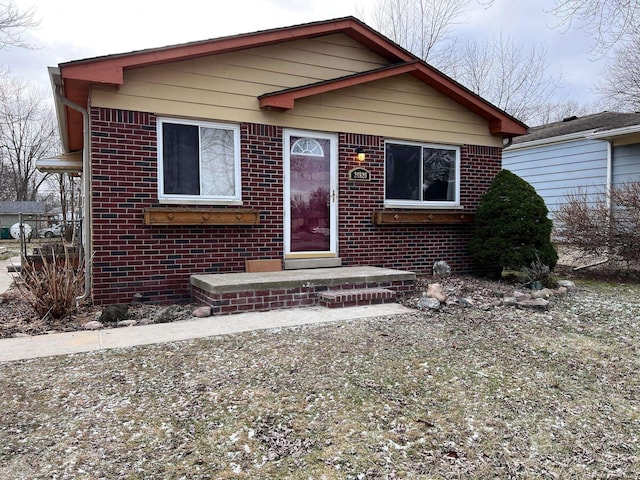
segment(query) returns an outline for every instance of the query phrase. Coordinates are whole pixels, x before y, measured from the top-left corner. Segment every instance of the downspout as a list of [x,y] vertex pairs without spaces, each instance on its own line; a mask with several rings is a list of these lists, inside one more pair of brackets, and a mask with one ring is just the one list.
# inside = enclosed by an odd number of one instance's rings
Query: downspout
[[83,186],[84,196],[83,201],[84,219],[83,223],[84,251],[84,291],[82,295],[76,298],[76,302],[79,303],[85,300],[89,297],[91,290],[91,269],[90,265],[91,259],[91,175],[90,148],[90,121],[88,111],[84,108],[72,102],[63,96],[61,85],[57,85],[55,91],[57,98],[66,106],[81,113],[83,117]]

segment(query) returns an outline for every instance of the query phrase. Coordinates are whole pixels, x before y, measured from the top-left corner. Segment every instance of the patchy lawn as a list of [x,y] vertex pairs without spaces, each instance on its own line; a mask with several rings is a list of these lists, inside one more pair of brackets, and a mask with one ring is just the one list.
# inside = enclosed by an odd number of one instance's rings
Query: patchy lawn
[[640,286],[593,284],[581,288],[566,300],[556,301],[548,312],[540,313],[506,307],[455,309],[327,325],[282,329],[131,349],[0,364],[0,477],[9,479],[290,478],[296,479],[473,478],[637,478],[640,474],[640,357]]

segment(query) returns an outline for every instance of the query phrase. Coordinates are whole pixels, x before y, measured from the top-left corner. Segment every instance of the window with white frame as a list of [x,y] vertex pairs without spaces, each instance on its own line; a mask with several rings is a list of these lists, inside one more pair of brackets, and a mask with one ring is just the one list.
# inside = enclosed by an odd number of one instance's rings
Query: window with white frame
[[157,123],[158,135],[158,172],[159,184],[158,188],[159,200],[165,202],[182,203],[241,204],[240,150],[240,131],[238,126],[234,125],[166,118],[160,118]]
[[420,207],[425,208],[458,206],[460,191],[460,148],[452,146],[393,141],[386,141],[385,146],[385,204],[391,206]]

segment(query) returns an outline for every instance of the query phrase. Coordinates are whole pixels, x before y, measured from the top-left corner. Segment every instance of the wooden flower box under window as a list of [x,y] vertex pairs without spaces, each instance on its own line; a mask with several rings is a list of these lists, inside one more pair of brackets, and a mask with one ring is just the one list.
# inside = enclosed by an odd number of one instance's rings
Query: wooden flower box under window
[[145,224],[150,225],[258,225],[260,222],[259,211],[250,209],[227,209],[201,208],[173,208],[154,207],[145,209]]
[[373,223],[379,225],[408,224],[469,224],[474,222],[474,214],[464,212],[440,211],[398,211],[384,210],[382,211],[374,211],[372,217]]

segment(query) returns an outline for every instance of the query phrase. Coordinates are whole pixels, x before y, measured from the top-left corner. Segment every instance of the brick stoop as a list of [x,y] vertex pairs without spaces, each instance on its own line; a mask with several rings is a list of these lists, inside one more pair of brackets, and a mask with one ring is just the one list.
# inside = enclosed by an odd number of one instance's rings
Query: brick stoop
[[192,298],[199,303],[212,306],[212,315],[219,315],[251,311],[262,311],[309,306],[321,304],[333,307],[364,305],[394,301],[396,295],[412,291],[415,285],[415,273],[406,271],[367,266],[289,270],[270,272],[191,275]]
[[318,293],[319,305],[328,308],[340,308],[354,306],[370,305],[390,302],[394,302],[396,298],[396,292],[392,290],[384,288],[364,288],[360,289],[338,290],[330,290]]

